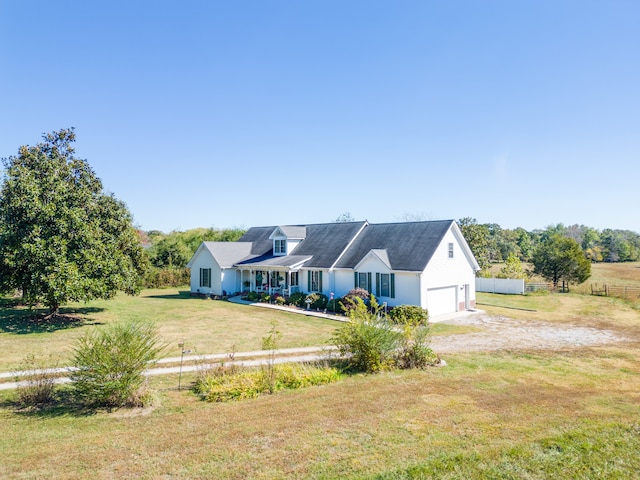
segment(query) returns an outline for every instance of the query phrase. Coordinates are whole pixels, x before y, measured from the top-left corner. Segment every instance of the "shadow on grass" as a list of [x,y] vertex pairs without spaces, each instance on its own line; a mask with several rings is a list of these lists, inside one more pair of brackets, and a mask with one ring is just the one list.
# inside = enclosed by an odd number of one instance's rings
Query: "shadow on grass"
[[192,298],[191,296],[191,292],[187,291],[181,291],[177,294],[157,295],[150,295],[146,298],[163,299],[168,299],[172,300],[181,299],[187,299]]
[[48,317],[44,309],[32,309],[20,308],[18,302],[12,299],[10,300],[2,299],[0,302],[0,332],[16,334],[48,333],[73,328],[77,328],[86,325],[95,325],[100,324],[85,316],[103,311],[103,308],[90,307],[72,308],[62,308],[56,316]]
[[73,398],[71,390],[67,388],[58,390],[55,394],[54,400],[48,404],[35,407],[22,407],[17,401],[12,398],[6,398],[0,401],[0,409],[11,411],[17,415],[25,417],[46,419],[44,418],[54,418],[67,416],[80,417],[85,417],[94,415],[100,412],[100,409],[89,408],[84,405],[79,403]]

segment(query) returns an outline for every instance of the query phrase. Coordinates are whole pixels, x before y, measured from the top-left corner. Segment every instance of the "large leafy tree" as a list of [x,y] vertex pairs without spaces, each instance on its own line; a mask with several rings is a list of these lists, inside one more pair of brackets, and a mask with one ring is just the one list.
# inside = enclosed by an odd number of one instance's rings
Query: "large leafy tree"
[[507,258],[504,266],[500,271],[499,278],[522,279],[526,278],[526,273],[522,264],[520,260],[516,254],[512,252]]
[[156,268],[184,268],[192,256],[194,252],[188,247],[184,241],[174,235],[163,238],[153,245],[149,250],[150,261]]
[[565,237],[559,234],[552,234],[542,241],[534,253],[532,260],[534,267],[534,273],[542,275],[546,279],[552,282],[555,288],[561,280],[570,283],[582,283],[590,277],[591,273],[591,263],[586,257],[580,245],[573,239]]
[[466,217],[459,220],[458,224],[465,239],[473,253],[480,267],[484,270],[488,268],[490,264],[490,233],[489,228],[485,225],[478,224],[475,218]]
[[3,159],[5,169],[0,198],[0,287],[3,291],[20,290],[24,301],[31,305],[43,302],[53,315],[62,304],[72,301],[85,301],[96,298],[109,299],[119,290],[132,294],[139,293],[147,259],[132,224],[132,217],[125,204],[110,194],[104,193],[102,183],[86,161],[74,157],[75,131],[71,128],[44,135],[43,142],[33,146],[22,146],[17,156]]

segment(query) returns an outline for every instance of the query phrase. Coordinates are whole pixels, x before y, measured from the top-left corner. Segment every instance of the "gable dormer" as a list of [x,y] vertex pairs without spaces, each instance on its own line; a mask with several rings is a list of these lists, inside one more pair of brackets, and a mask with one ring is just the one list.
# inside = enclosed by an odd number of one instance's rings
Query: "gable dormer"
[[292,252],[299,243],[306,238],[306,227],[302,226],[278,226],[272,233],[269,238],[273,241],[273,254],[276,256],[282,256],[287,255]]
[[384,266],[391,272],[392,268],[389,258],[388,253],[386,249],[371,249],[356,265],[353,269],[357,270],[361,269],[365,263],[369,262],[373,262],[378,266]]

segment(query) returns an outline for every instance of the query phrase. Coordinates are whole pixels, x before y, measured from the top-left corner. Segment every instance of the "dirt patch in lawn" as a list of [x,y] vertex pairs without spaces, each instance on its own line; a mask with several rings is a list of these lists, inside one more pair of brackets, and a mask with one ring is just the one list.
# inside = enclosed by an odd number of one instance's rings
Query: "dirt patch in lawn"
[[438,354],[454,352],[509,350],[553,349],[577,348],[588,346],[596,346],[629,340],[617,332],[591,327],[562,324],[557,324],[526,320],[517,320],[506,317],[483,314],[462,316],[442,322],[452,325],[477,327],[483,331],[467,334],[436,336],[432,337],[431,346]]

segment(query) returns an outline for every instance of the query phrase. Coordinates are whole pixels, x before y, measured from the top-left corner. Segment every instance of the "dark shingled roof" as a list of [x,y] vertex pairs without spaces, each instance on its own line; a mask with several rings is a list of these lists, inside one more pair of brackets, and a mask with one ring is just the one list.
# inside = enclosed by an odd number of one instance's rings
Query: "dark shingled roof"
[[304,268],[330,268],[335,262],[361,228],[367,223],[365,222],[335,222],[337,223],[315,224],[306,226],[306,238],[290,253],[293,255],[302,255],[313,256],[309,261],[304,264]]
[[[453,220],[442,221],[409,222],[376,224],[368,224],[364,222],[327,223],[307,225],[251,227],[237,242],[252,242],[250,254],[239,263],[246,265],[289,266],[298,262],[302,259],[312,257],[304,263],[304,268],[347,268],[354,269],[372,249],[392,270],[420,272],[424,270],[444,236],[451,227]],[[286,257],[274,257],[270,236],[276,228],[291,232],[300,232],[302,228],[306,228],[306,237]],[[363,231],[349,244],[363,227]],[[337,261],[348,246],[345,254]]]
[[378,249],[386,250],[392,271],[423,271],[426,267],[433,254],[452,224],[453,220],[439,221],[373,224],[367,226],[336,265],[336,268],[354,268],[371,250]]
[[308,225],[257,227],[250,228],[238,241],[243,242],[254,242],[251,254],[260,258],[252,258],[242,262],[242,264],[253,264],[272,265],[269,260],[273,254],[272,249],[272,241],[269,237],[277,227],[285,231],[300,233],[305,228],[306,237],[289,253],[289,257],[313,257],[304,264],[305,268],[330,268],[335,262],[351,241],[367,222],[352,222],[317,224]]
[[275,229],[275,226],[268,226],[264,227],[251,227],[237,242],[253,242],[251,250],[251,255],[260,256],[272,253],[273,245],[273,241],[269,238]]

